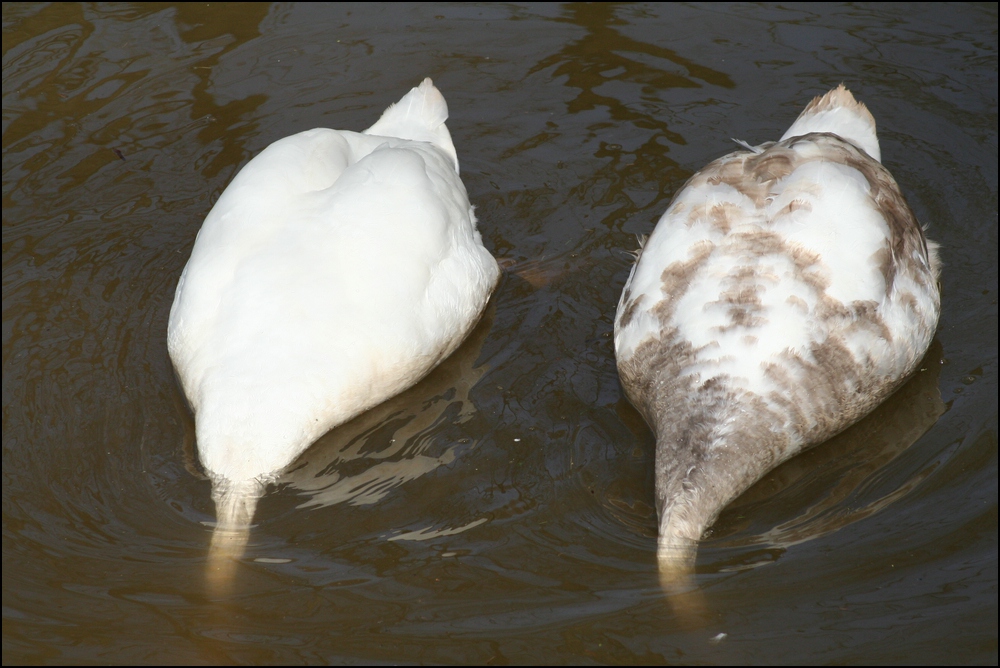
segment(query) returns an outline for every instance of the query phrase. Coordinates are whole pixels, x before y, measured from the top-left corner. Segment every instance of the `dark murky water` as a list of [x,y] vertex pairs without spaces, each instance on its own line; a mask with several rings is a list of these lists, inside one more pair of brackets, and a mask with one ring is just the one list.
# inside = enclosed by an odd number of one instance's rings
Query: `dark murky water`
[[[659,663],[664,662],[997,663],[997,5],[786,8],[704,6],[400,6],[396,7],[3,4],[3,662],[200,662]],[[872,416],[830,443],[780,467],[727,510],[700,551],[697,579],[709,616],[693,626],[677,616],[658,588],[649,431],[620,393],[611,345],[612,317],[638,235],[648,233],[678,186],[696,169],[732,148],[730,136],[756,142],[778,138],[808,99],[844,81],[878,120],[884,159],[943,252],[944,311],[938,337],[920,374]],[[233,593],[219,601],[206,594],[203,577],[212,511],[208,484],[192,473],[192,424],[167,359],[164,331],[175,285],[204,215],[236,170],[274,139],[317,126],[359,130],[428,74],[451,105],[451,129],[487,248],[518,263],[496,293],[488,318],[454,357],[416,388],[323,438],[265,499]]]

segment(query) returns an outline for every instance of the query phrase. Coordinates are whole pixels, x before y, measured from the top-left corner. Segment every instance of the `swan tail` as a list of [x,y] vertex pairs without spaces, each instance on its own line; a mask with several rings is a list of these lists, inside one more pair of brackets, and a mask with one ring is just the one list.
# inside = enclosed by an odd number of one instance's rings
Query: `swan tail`
[[875,160],[880,161],[881,156],[874,118],[863,103],[857,101],[852,93],[841,83],[837,88],[831,90],[824,95],[814,98],[806,107],[788,130],[782,135],[781,140],[816,132],[835,134],[863,150]]
[[443,95],[434,85],[430,78],[425,78],[419,86],[413,88],[397,102],[388,107],[377,122],[366,130],[363,134],[400,138],[415,141],[429,142],[444,151],[454,161],[457,172],[458,168],[457,155],[449,132],[445,124],[448,117],[448,107]]

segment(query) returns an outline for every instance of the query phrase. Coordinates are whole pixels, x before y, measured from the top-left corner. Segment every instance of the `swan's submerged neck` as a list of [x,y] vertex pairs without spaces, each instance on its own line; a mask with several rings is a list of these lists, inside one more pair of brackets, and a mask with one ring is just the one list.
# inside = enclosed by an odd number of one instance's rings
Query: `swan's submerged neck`
[[256,479],[235,482],[219,478],[213,478],[212,496],[216,506],[217,521],[212,535],[208,559],[208,579],[211,590],[218,595],[226,593],[229,589],[237,561],[243,556],[249,537],[252,521],[258,501],[266,489],[267,482]]
[[788,437],[777,438],[769,428],[760,424],[752,424],[726,411],[716,414],[704,411],[682,420],[667,429],[658,430],[655,479],[656,501],[659,523],[658,553],[661,571],[691,571],[693,567],[698,542],[726,506],[757,481],[782,455]]
[[[656,434],[655,481],[656,505],[659,523],[658,558],[662,582],[683,580],[683,573],[693,573],[697,544],[724,508],[779,463],[801,449],[804,440],[788,411],[743,386],[738,380],[722,376],[705,379],[662,368],[664,360],[658,356],[646,357],[641,353],[664,353],[658,345],[640,348],[639,354],[619,367],[625,385]],[[636,378],[655,379],[662,375],[671,378],[670,382],[644,386]],[[809,432],[810,428],[802,424],[803,431]]]
[[252,521],[258,500],[263,495],[268,482],[257,478],[241,481],[233,481],[214,477],[213,482],[212,497],[216,507],[217,522],[216,530],[231,531],[249,527]]

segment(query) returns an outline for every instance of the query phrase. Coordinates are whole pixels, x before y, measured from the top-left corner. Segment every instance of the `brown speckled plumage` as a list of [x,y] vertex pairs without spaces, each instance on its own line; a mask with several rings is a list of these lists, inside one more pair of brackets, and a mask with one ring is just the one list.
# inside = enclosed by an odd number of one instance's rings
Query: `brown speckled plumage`
[[[657,434],[656,485],[661,568],[690,567],[695,543],[726,505],[776,465],[804,449],[828,439],[871,411],[907,379],[930,344],[939,314],[936,255],[890,173],[875,158],[879,153],[870,114],[842,87],[813,102],[794,125],[811,131],[718,159],[693,176],[677,194],[639,257],[619,304],[615,340],[622,387]],[[811,124],[833,123],[820,132]]]

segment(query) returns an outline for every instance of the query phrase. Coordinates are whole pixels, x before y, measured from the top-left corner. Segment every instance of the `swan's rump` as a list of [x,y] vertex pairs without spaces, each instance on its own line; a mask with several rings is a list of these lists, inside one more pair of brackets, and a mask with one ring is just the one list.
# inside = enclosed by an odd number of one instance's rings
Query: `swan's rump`
[[[170,354],[186,363],[185,390],[196,412],[201,459],[207,468],[237,481],[244,472],[277,471],[325,431],[417,382],[460,343],[482,311],[498,275],[495,261],[482,247],[464,189],[448,155],[430,144],[328,130],[315,130],[278,141],[245,167],[207,218],[181,284],[171,322]],[[314,147],[340,151],[340,159],[330,159]],[[320,188],[304,191],[301,184],[311,181]],[[284,187],[284,181],[298,184],[294,191]],[[258,176],[281,173],[268,182]]]
[[936,327],[939,305],[936,258],[927,249],[921,230],[888,171],[850,143],[833,134],[819,132],[728,155],[706,166],[677,194],[644,247],[620,300],[614,340],[623,389],[658,434],[657,478],[674,496],[657,499],[658,509],[675,517],[660,520],[690,541],[699,539],[708,506],[719,510],[751,482],[806,446],[826,440],[870,411],[905,380],[927,348]]

